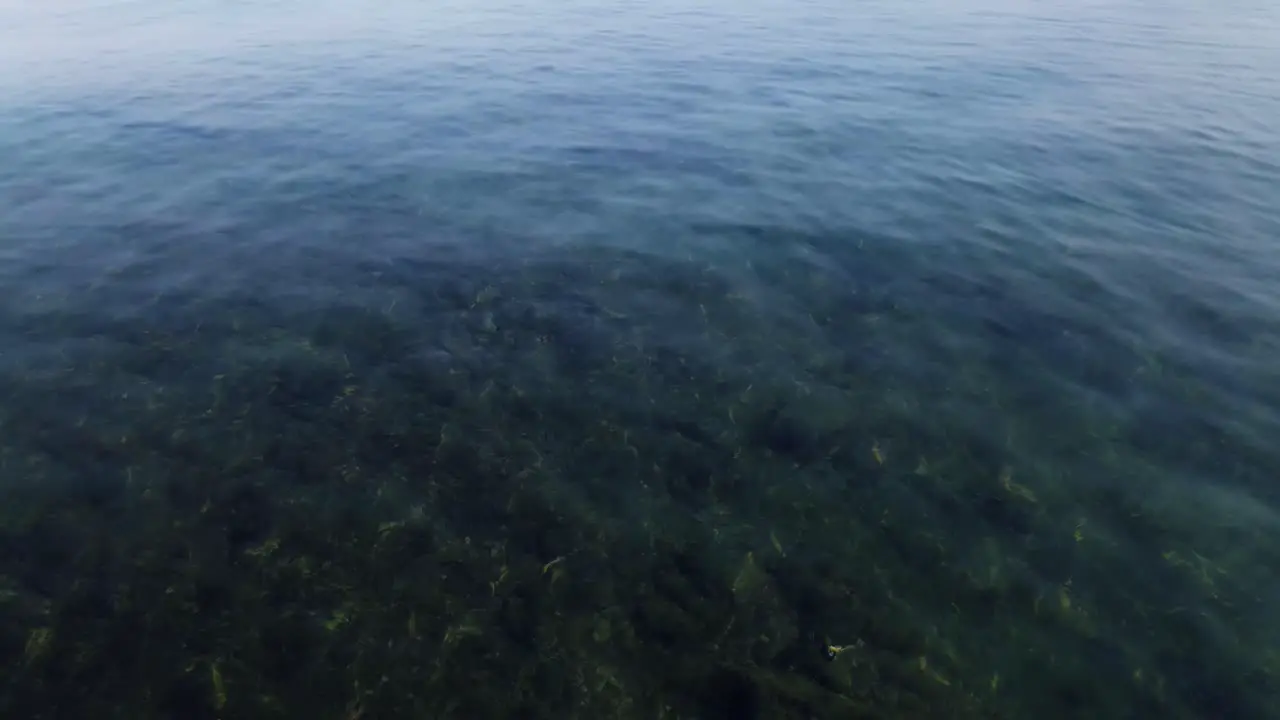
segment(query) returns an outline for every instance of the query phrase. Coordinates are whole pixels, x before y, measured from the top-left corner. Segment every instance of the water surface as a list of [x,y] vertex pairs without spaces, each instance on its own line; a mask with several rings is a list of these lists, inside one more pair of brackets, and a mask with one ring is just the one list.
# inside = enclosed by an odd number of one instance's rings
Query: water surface
[[1263,2],[864,2],[294,2],[222,3],[80,0],[50,6],[0,4],[0,709],[12,717],[1260,718],[1277,716],[1280,591],[1280,371],[1280,203],[1280,13]]

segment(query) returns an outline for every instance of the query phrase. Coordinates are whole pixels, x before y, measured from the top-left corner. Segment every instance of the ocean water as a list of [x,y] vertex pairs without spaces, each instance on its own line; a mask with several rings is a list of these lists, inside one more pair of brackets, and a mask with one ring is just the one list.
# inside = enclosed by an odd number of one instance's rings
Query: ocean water
[[1268,2],[927,0],[445,2],[68,0],[0,5],[0,716],[15,718],[1257,718],[1280,714],[1280,10]]

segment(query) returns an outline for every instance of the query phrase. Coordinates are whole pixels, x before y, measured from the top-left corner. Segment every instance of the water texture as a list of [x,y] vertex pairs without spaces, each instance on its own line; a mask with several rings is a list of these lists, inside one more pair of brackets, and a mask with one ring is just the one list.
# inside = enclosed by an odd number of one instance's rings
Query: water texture
[[0,2],[0,715],[18,718],[1280,718],[1280,365],[1280,11],[1265,2],[764,1],[194,2]]

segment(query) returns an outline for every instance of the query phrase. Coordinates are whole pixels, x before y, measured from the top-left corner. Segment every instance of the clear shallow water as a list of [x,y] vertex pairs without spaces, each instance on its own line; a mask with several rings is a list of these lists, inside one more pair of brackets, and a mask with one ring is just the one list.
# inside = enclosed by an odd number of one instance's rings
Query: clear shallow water
[[1280,671],[1277,407],[1278,232],[1280,16],[1260,2],[1207,10],[1192,4],[843,3],[480,5],[79,2],[45,10],[8,2],[0,12],[0,473],[0,644],[6,714],[27,717],[850,717],[1268,717]]

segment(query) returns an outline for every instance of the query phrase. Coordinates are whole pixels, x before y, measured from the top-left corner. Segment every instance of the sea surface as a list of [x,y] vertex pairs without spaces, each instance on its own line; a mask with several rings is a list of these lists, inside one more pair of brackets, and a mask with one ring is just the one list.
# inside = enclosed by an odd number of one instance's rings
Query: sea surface
[[1280,5],[1262,0],[741,0],[338,0],[230,2],[136,0],[0,1],[0,717],[41,719],[726,718],[1143,718],[1213,720],[1280,718]]

